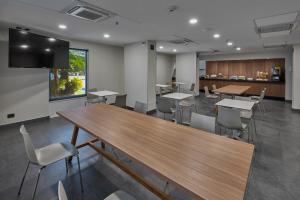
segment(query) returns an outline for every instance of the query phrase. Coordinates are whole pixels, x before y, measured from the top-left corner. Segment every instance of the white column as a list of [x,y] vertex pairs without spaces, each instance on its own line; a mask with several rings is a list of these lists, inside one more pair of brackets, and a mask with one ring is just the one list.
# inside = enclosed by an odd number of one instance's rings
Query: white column
[[300,109],[300,88],[299,90],[300,82],[300,45],[296,45],[294,46],[293,59],[293,70],[292,75],[293,79],[292,90],[292,108],[295,109]]

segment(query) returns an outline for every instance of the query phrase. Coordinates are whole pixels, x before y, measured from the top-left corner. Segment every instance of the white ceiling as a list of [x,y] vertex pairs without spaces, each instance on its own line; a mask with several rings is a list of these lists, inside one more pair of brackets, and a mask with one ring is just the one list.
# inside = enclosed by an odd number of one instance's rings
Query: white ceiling
[[[295,29],[291,35],[268,38],[260,38],[255,32],[254,19],[260,18],[292,12],[300,10],[300,0],[294,0],[195,0],[86,0],[86,2],[111,11],[119,15],[102,22],[92,22],[76,18],[65,14],[60,11],[72,4],[74,0],[0,0],[0,23],[12,25],[22,25],[29,28],[73,39],[117,45],[124,45],[129,43],[147,40],[154,40],[158,41],[158,46],[163,45],[164,49],[158,51],[167,52],[171,52],[175,47],[180,52],[187,52],[196,51],[205,52],[214,49],[227,53],[234,52],[234,49],[226,46],[226,40],[229,39],[233,41],[236,46],[242,47],[242,52],[248,52],[262,50],[263,44],[276,44],[286,42],[290,44],[300,43],[300,28]],[[177,39],[183,37],[196,41],[194,44],[184,45],[177,45],[166,42],[170,40]],[[194,26],[189,25],[188,20],[192,17],[196,17],[200,22]],[[171,13],[167,12],[170,5],[176,5],[179,7],[178,11]],[[57,28],[58,23],[63,23],[67,25],[69,29],[62,31]],[[214,32],[222,34],[221,39],[215,40],[212,36]],[[109,33],[112,37],[108,39],[102,38],[104,33]],[[120,22],[118,26],[114,25],[116,21]]]

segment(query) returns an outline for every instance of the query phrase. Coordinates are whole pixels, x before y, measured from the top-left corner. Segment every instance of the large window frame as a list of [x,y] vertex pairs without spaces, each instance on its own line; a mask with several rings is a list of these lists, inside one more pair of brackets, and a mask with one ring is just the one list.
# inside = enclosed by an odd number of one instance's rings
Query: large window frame
[[51,71],[50,73],[51,68],[49,71],[49,102],[52,102],[62,100],[73,99],[78,98],[85,97],[87,96],[88,86],[88,78],[89,60],[89,50],[87,49],[73,48],[69,48],[69,50],[72,50],[85,51],[86,55],[85,66],[85,94],[75,95],[67,96],[55,97],[51,97],[51,83],[50,85],[51,77]]

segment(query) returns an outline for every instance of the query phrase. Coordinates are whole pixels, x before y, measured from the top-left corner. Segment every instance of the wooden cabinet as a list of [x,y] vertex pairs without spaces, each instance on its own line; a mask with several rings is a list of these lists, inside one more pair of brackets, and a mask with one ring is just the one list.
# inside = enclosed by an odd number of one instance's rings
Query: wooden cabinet
[[260,92],[265,88],[267,88],[266,96],[271,97],[284,99],[285,97],[285,83],[283,82],[262,82],[252,81],[254,82],[248,81],[223,80],[217,79],[216,80],[210,79],[208,80],[206,79],[199,81],[199,86],[200,90],[204,90],[204,86],[208,86],[209,89],[212,90],[212,85],[215,84],[217,88],[223,87],[227,85],[234,85],[251,86],[251,88],[245,93],[248,95],[260,95]]

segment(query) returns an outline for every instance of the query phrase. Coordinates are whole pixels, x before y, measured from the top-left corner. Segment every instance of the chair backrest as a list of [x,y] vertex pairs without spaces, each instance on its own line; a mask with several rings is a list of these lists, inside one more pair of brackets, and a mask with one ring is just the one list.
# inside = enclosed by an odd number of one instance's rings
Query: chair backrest
[[251,101],[251,97],[237,96],[233,97],[235,98],[235,100],[247,101]]
[[212,84],[212,89],[214,90],[218,89],[217,88],[215,84]]
[[97,88],[91,88],[87,90],[87,99],[90,100],[88,99],[93,99],[98,98],[98,96],[88,93],[90,92],[94,92],[98,91]]
[[205,96],[211,95],[209,93],[209,91],[208,86],[204,86]]
[[21,125],[20,129],[20,133],[22,134],[25,146],[26,153],[29,160],[31,162],[35,164],[38,164],[37,155],[36,157],[35,149],[32,142],[31,138],[24,125]]
[[116,98],[115,105],[119,107],[124,108],[126,107],[126,102],[127,94],[123,94],[125,95],[120,95],[116,96]]
[[147,112],[147,104],[137,101],[135,103],[134,111],[137,112],[146,114]]
[[58,199],[61,200],[68,200],[64,187],[61,181],[59,181],[58,186]]
[[193,112],[191,116],[191,127],[205,131],[215,133],[215,117],[214,117],[203,115],[198,114]]
[[259,100],[262,101],[264,99],[267,88],[264,88],[261,92]]
[[220,125],[230,129],[242,129],[242,124],[240,116],[240,110],[238,109],[230,108],[219,106],[218,108],[218,112],[217,121]]
[[190,88],[191,89],[189,90],[193,92],[195,88],[195,83],[192,83]]
[[166,98],[159,98],[158,101],[157,107],[158,111],[165,113],[170,113],[170,114],[172,113],[171,108],[175,108],[176,107],[175,103],[171,100]]

